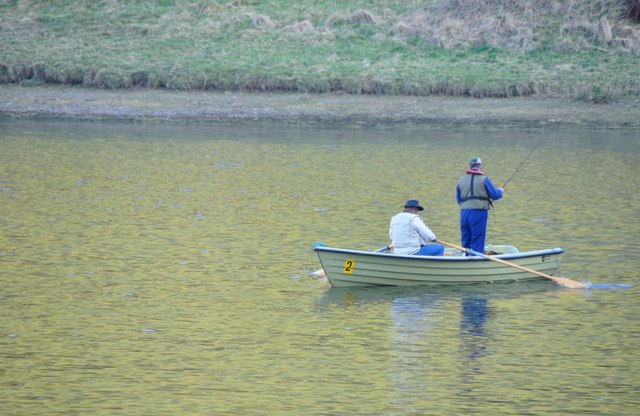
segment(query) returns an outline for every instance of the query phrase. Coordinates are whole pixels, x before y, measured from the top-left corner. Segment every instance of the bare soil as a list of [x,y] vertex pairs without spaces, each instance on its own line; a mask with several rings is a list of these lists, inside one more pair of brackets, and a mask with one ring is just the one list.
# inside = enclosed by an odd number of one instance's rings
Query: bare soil
[[123,120],[146,122],[206,122],[229,123],[325,124],[337,124],[376,127],[406,125],[437,126],[592,128],[640,129],[640,97],[630,97],[603,105],[570,99],[537,97],[497,99],[484,99],[449,97],[375,96],[327,94],[323,95],[159,90],[147,89],[117,90],[101,90],[59,86],[22,87],[15,85],[0,85],[0,118],[34,118],[80,120]]

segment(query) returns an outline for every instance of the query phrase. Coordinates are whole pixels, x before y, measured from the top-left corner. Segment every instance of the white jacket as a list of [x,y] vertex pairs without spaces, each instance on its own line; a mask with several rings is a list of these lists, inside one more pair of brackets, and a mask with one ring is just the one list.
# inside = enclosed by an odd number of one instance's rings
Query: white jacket
[[423,221],[421,217],[415,214],[407,212],[402,212],[391,218],[390,224],[389,235],[393,245],[395,254],[412,254],[419,250],[420,246],[427,242],[436,240],[436,236]]

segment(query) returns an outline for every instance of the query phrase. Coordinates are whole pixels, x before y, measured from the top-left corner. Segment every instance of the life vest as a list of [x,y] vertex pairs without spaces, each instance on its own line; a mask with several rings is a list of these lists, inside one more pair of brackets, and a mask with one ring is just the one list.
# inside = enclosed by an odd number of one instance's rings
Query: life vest
[[468,170],[466,175],[461,177],[458,181],[458,187],[460,191],[460,209],[484,209],[489,210],[491,207],[491,201],[486,191],[484,183],[487,177],[481,172]]

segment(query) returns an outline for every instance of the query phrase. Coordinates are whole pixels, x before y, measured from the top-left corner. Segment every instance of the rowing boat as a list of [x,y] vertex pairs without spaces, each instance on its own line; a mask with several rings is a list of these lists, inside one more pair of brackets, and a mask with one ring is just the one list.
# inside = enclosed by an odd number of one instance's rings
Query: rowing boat
[[[447,285],[499,282],[540,279],[538,275],[477,256],[466,256],[452,249],[447,249],[444,256],[430,256],[400,255],[387,252],[376,252],[317,246],[315,249],[327,279],[334,287],[363,286],[401,286],[434,284]],[[520,252],[516,247],[508,245],[490,245],[485,248],[485,252],[490,252],[494,257],[531,270],[553,276],[559,270],[561,257],[564,250],[560,248],[553,248],[534,251]]]

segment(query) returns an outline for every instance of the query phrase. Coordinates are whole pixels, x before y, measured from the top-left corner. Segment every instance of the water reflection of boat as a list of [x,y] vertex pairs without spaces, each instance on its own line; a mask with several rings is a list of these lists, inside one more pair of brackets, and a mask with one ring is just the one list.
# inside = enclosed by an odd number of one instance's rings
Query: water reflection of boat
[[[437,286],[329,287],[318,300],[317,311],[335,323],[349,322],[349,328],[358,328],[358,335],[353,342],[373,354],[381,351],[370,351],[370,338],[380,334],[388,343],[382,353],[386,360],[382,370],[386,370],[389,385],[387,398],[394,408],[409,409],[416,414],[434,414],[429,411],[433,398],[441,394],[454,384],[463,386],[460,391],[475,389],[476,377],[485,382],[497,360],[491,358],[497,352],[501,355],[505,335],[508,331],[510,307],[521,303],[530,304],[531,300],[521,301],[525,298],[546,299],[557,296],[557,288],[543,279],[507,283]],[[354,350],[359,351],[353,344],[345,343],[341,355],[355,361]]]
[[328,307],[385,303],[404,304],[430,304],[434,299],[459,301],[466,298],[489,298],[493,300],[502,299],[507,299],[529,294],[548,292],[559,293],[555,286],[542,279],[526,280],[515,282],[501,282],[490,284],[455,285],[401,286],[389,286],[381,287],[371,286],[349,287],[330,287],[319,300],[319,306]]
[[[430,284],[451,285],[539,279],[537,276],[528,272],[480,257],[455,255],[453,251],[447,251],[445,256],[412,256],[375,252],[334,248],[320,246],[315,248],[327,278],[333,286],[401,286]],[[550,275],[554,275],[559,269],[561,256],[564,250],[555,248],[520,253],[515,247],[506,245],[496,245],[489,248],[496,253],[496,258],[502,259],[519,266]]]

